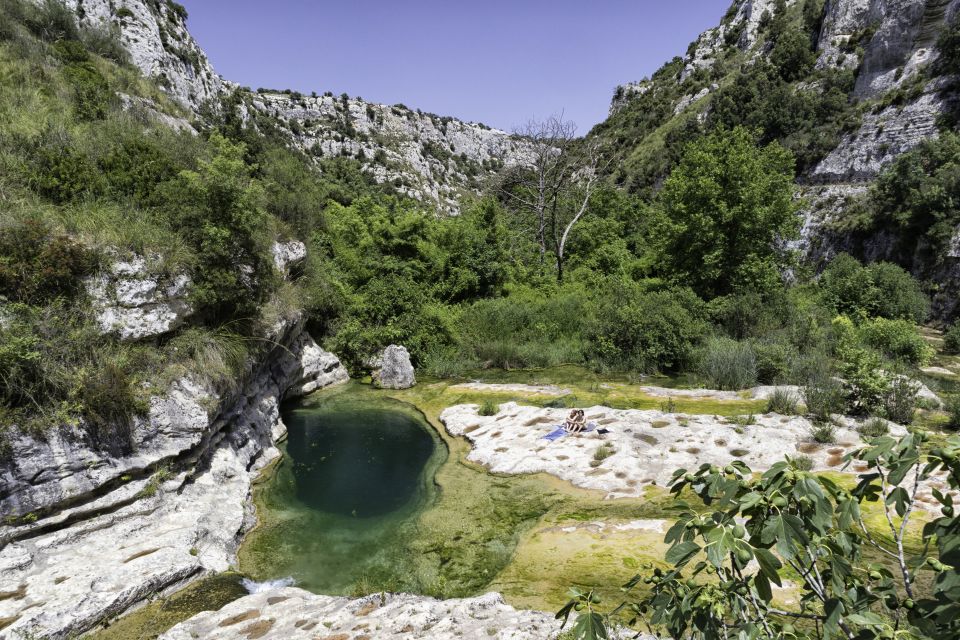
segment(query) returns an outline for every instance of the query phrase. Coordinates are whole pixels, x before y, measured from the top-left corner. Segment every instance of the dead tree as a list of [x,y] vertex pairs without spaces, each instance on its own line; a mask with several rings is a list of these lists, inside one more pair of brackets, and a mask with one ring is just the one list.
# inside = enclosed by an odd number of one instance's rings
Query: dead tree
[[575,139],[575,124],[564,120],[561,115],[551,117],[544,121],[532,120],[514,133],[528,142],[529,151],[525,162],[510,167],[503,175],[498,188],[502,198],[516,211],[531,220],[539,250],[541,267],[546,261],[548,229],[551,212],[555,210],[571,175],[569,148]]

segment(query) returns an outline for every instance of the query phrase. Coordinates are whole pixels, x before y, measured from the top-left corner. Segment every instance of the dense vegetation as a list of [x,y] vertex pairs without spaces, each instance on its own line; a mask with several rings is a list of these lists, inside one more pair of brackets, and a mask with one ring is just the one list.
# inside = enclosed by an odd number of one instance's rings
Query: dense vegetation
[[[238,115],[248,94],[241,89],[195,117],[182,111],[130,66],[114,31],[82,29],[62,4],[0,0],[0,449],[15,427],[35,432],[67,427],[112,454],[131,451],[131,429],[148,408],[148,398],[187,374],[226,392],[238,387],[271,342],[265,339],[280,320],[301,321],[356,374],[388,343],[406,344],[422,374],[453,378],[479,368],[543,367],[572,362],[600,371],[684,374],[693,382],[733,391],[762,383],[800,384],[800,398],[785,392],[770,397],[770,411],[811,415],[816,441],[831,441],[835,413],[879,418],[864,425],[864,436],[884,436],[888,419],[909,425],[917,415],[918,370],[934,355],[918,326],[928,320],[930,286],[889,261],[867,264],[841,253],[814,275],[790,249],[801,226],[794,179],[830,150],[866,107],[850,100],[856,70],[816,70],[814,47],[824,1],[780,2],[761,22],[760,39],[771,44],[758,59],[738,49],[735,29],[713,66],[686,73],[679,59],[670,62],[586,141],[571,143],[563,174],[572,188],[555,192],[541,221],[517,202],[527,195],[522,168],[484,194],[464,198],[459,216],[446,217],[375,182],[356,159],[315,157],[290,150],[281,131],[262,113],[249,122]],[[790,637],[793,628],[771,604],[770,586],[782,576],[780,560],[828,570],[830,582],[798,570],[814,611],[798,617],[834,632],[847,620],[871,633],[887,633],[890,620],[908,621],[931,637],[949,637],[954,604],[901,599],[892,572],[851,570],[871,541],[848,529],[861,517],[858,505],[877,493],[875,475],[850,492],[790,461],[755,479],[743,465],[677,475],[677,489],[693,490],[708,507],[720,500],[715,518],[685,517],[670,535],[676,571],[649,577],[655,593],[632,609],[679,635],[771,631]],[[947,132],[896,161],[843,225],[866,235],[893,231],[900,241],[890,260],[939,269],[960,218],[960,138]],[[90,284],[117,261],[141,257],[158,283],[188,274],[192,312],[183,327],[147,340],[125,341],[100,329],[91,306]],[[956,446],[928,453],[912,435],[905,440],[882,439],[855,458],[899,481],[923,459],[922,474],[944,469],[957,485]],[[274,268],[273,242],[291,239],[305,242],[308,257],[287,275]],[[704,541],[721,548],[693,571],[723,576],[728,591],[683,576]],[[706,118],[674,109],[679,100],[714,85]],[[909,562],[930,567],[947,594],[957,574],[920,556]],[[911,496],[881,486],[882,500],[901,518]],[[584,626],[602,622],[588,593],[576,598]],[[958,527],[947,510],[933,526],[942,547]],[[944,351],[960,354],[959,325],[944,333]],[[945,51],[958,48],[955,24],[940,39]],[[154,111],[181,119],[178,130],[157,123]],[[605,159],[583,171],[587,146]],[[954,403],[950,426],[960,428],[960,403]],[[750,559],[760,562],[760,573],[743,574]],[[849,42],[851,56],[867,33]],[[126,106],[119,94],[143,98]],[[577,182],[598,177],[588,190]]]
[[[194,124],[200,135],[153,125],[148,113],[120,108],[115,91],[143,95],[171,114],[179,111],[123,61],[101,35],[82,31],[56,2],[35,7],[6,0],[3,20],[0,158],[4,174],[0,294],[5,297],[0,383],[7,423],[41,427],[80,421],[93,433],[128,423],[144,407],[145,382],[162,382],[192,369],[223,385],[243,374],[266,326],[305,310],[313,331],[355,371],[387,343],[404,343],[427,374],[451,376],[479,367],[533,367],[569,363],[636,372],[694,372],[708,384],[730,389],[771,382],[803,382],[842,355],[888,371],[921,364],[927,359],[913,323],[925,320],[926,298],[911,277],[893,264],[861,266],[848,256],[836,261],[819,281],[782,277],[795,263],[786,246],[799,227],[792,185],[796,165],[790,151],[768,134],[719,121],[710,132],[677,145],[676,167],[654,195],[631,195],[603,185],[590,193],[584,215],[571,230],[561,283],[541,250],[555,251],[557,239],[537,238],[528,215],[500,192],[464,203],[462,216],[440,217],[372,182],[352,159],[311,159],[289,150],[270,122],[245,123],[235,114],[242,92]],[[189,273],[194,311],[186,327],[146,345],[98,335],[83,282],[116,257],[144,255],[159,278]],[[853,379],[844,399],[851,408],[889,416],[892,373],[866,387]],[[309,247],[309,258],[287,283],[272,269],[271,242],[300,237]],[[782,54],[803,68],[804,56]],[[91,411],[91,397],[110,410]],[[802,71],[783,71],[784,82]]]

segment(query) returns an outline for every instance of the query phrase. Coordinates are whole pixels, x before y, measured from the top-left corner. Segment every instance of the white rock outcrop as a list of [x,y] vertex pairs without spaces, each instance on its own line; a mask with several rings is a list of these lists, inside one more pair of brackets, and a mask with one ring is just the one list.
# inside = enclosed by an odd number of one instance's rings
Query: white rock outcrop
[[387,389],[404,389],[412,387],[416,384],[414,368],[411,363],[409,354],[405,347],[397,345],[389,345],[376,360],[377,368],[372,375],[373,381],[376,386]]
[[272,253],[276,269],[282,274],[287,274],[292,266],[303,261],[307,255],[306,247],[303,242],[294,240],[285,242],[276,242],[272,247]]
[[391,640],[426,638],[433,640],[454,640],[489,638],[495,640],[551,640],[560,634],[560,624],[551,613],[515,609],[506,604],[498,593],[489,593],[474,598],[443,600],[405,594],[376,594],[357,599],[317,595],[293,587],[262,592],[244,597],[215,612],[205,612],[177,625],[162,635],[160,640],[245,640],[254,637],[264,640],[364,639]]
[[[548,473],[580,487],[604,492],[608,498],[642,496],[647,485],[666,486],[676,468],[695,469],[704,463],[723,465],[739,459],[755,470],[764,470],[787,455],[812,457],[815,469],[830,469],[840,466],[842,455],[861,443],[853,423],[837,430],[837,445],[817,445],[810,440],[811,423],[801,416],[759,415],[749,424],[715,416],[675,414],[652,410],[620,410],[599,406],[585,408],[586,418],[608,433],[602,437],[595,431],[588,434],[568,435],[551,443],[543,437],[562,424],[569,410],[523,406],[509,402],[500,406],[496,415],[488,417],[478,415],[478,405],[459,405],[443,410],[439,418],[450,434],[467,438],[473,445],[467,459],[488,466],[494,473]],[[594,456],[601,447],[612,450],[612,454],[598,461]]]
[[188,298],[191,282],[186,274],[164,277],[150,273],[147,260],[140,255],[127,260],[117,260],[104,272],[88,281],[87,287],[98,322],[103,332],[116,332],[122,340],[137,340],[161,335],[180,327],[193,311]]
[[202,50],[187,29],[186,17],[173,3],[143,0],[61,0],[76,12],[82,26],[98,28],[119,29],[121,43],[130,55],[130,61],[146,76],[154,79],[176,102],[194,112],[206,103],[219,100],[224,81],[216,73]]
[[277,346],[243,387],[224,396],[188,379],[178,381],[163,395],[152,400],[149,418],[134,424],[130,453],[116,456],[91,446],[79,432],[54,433],[41,440],[25,434],[10,440],[11,454],[0,465],[0,512],[9,517],[0,527],[0,619],[7,624],[0,637],[71,638],[167,589],[209,571],[224,571],[234,563],[240,537],[253,522],[250,501],[251,481],[261,468],[280,454],[273,444],[287,432],[278,412],[283,395],[299,393],[347,380],[345,370],[294,323],[278,338],[286,346]]

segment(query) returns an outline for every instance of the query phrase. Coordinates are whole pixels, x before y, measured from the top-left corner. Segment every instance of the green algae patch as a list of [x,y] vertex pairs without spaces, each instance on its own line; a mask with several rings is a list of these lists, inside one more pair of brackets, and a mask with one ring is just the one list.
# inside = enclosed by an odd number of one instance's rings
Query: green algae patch
[[558,610],[569,598],[568,589],[572,586],[595,589],[603,602],[613,607],[624,596],[619,588],[633,576],[654,566],[667,567],[663,557],[669,547],[663,541],[664,533],[670,525],[670,521],[646,520],[628,521],[609,519],[588,522],[572,520],[544,521],[526,535],[517,550],[514,560],[490,585],[490,589],[500,591],[512,606],[550,611]]
[[157,599],[100,629],[84,637],[93,640],[152,640],[179,623],[203,611],[216,610],[248,594],[241,582],[242,576],[236,573],[228,572],[204,578],[171,595]]

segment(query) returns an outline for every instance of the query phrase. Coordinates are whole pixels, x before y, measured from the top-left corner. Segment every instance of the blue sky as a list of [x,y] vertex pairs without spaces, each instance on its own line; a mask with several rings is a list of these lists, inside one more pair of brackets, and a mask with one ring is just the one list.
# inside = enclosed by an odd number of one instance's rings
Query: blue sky
[[615,85],[647,76],[672,57],[684,54],[688,45],[700,32],[717,24],[729,5],[729,0],[490,0],[483,2],[424,0],[272,0],[179,0],[189,10],[188,26],[222,76],[246,86],[348,94],[388,105],[401,102],[410,107],[511,130],[531,118],[541,118],[563,111],[567,119],[575,120],[582,134],[605,117]]

